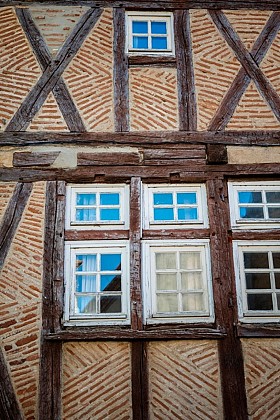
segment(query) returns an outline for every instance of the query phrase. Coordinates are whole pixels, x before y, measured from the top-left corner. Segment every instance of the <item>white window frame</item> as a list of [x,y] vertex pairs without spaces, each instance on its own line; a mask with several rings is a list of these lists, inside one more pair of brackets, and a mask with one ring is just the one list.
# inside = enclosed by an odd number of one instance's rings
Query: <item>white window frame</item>
[[[167,12],[148,12],[130,11],[126,13],[126,52],[130,55],[174,55],[175,51],[174,42],[174,36],[173,13]],[[156,21],[162,21],[166,22],[167,32],[166,36],[167,42],[167,49],[152,49],[150,45],[151,45],[151,35],[150,29],[148,29],[148,44],[150,47],[146,49],[138,48],[139,49],[133,48],[133,42],[132,21],[134,20],[148,22],[148,27],[150,28],[151,22]]]
[[[77,325],[81,326],[102,325],[126,325],[130,324],[130,289],[129,266],[129,241],[116,241],[103,241],[100,240],[96,241],[69,241],[65,243],[65,296],[64,319],[64,325],[69,326],[73,326]],[[75,279],[75,268],[76,254],[107,253],[115,253],[117,252],[122,255],[122,287],[122,312],[118,314],[77,314],[74,309]]]
[[[117,229],[129,229],[129,186],[124,184],[84,184],[82,185],[68,185],[66,189],[66,229],[93,230],[91,229],[98,230],[106,229],[110,230]],[[100,220],[92,221],[75,221],[76,199],[76,193],[91,193],[96,194],[99,198],[101,193],[119,193],[120,201],[119,210],[120,208],[120,220],[104,221]],[[98,213],[102,206],[97,203]]]
[[[203,239],[201,240],[191,240],[187,241],[179,240],[174,241],[168,240],[163,241],[159,240],[152,241],[148,240],[143,241],[142,246],[142,259],[143,269],[142,273],[143,293],[143,307],[144,321],[148,324],[177,323],[210,323],[214,321],[214,309],[211,272],[209,239]],[[156,313],[155,307],[155,273],[153,270],[153,259],[156,251],[164,251],[162,250],[173,251],[201,251],[202,260],[203,286],[206,311],[200,311],[176,313]]]
[[264,208],[264,219],[241,219],[239,216],[239,209],[238,192],[254,191],[258,192],[262,192],[263,199],[265,196],[264,192],[276,190],[280,190],[280,182],[270,181],[266,182],[229,182],[228,186],[229,190],[230,213],[231,215],[231,224],[232,228],[236,230],[247,229],[271,229],[280,228],[280,219],[267,219],[267,207],[265,202],[264,202],[258,206]]
[[[204,184],[163,184],[145,184],[143,187],[143,225],[144,229],[160,229],[165,228],[177,229],[184,228],[205,228],[209,227],[208,220],[207,203],[206,188]],[[197,220],[193,220],[185,221],[187,220],[162,221],[154,221],[153,212],[153,193],[173,193],[173,197],[178,192],[187,192],[196,193],[197,201],[197,206],[198,216]],[[169,205],[166,207],[172,207],[176,210],[182,206],[175,204],[173,201],[173,206]],[[190,207],[194,207],[191,204]]]
[[[246,323],[263,323],[276,322],[280,323],[280,311],[256,311],[248,310],[247,300],[246,285],[244,263],[243,252],[257,252],[255,251],[264,252],[280,252],[280,241],[233,241],[233,247],[235,266],[235,272],[237,295],[239,321]],[[257,293],[261,293],[262,290],[265,292],[269,289],[257,289]],[[273,270],[270,269],[264,269],[265,272]],[[270,290],[275,293],[275,289],[273,288]]]

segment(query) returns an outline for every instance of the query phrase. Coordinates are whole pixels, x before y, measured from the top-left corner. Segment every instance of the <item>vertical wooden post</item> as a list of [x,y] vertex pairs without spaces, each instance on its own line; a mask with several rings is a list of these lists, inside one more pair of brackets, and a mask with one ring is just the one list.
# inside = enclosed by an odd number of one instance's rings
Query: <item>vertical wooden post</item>
[[224,419],[244,420],[248,418],[243,359],[242,349],[240,339],[236,337],[234,327],[237,317],[236,296],[233,265],[230,249],[228,236],[229,222],[229,207],[227,197],[226,181],[222,179],[207,180],[209,217],[210,223],[210,242],[212,261],[212,271],[216,321],[218,327],[224,328],[227,332],[227,336],[218,342],[224,413]]

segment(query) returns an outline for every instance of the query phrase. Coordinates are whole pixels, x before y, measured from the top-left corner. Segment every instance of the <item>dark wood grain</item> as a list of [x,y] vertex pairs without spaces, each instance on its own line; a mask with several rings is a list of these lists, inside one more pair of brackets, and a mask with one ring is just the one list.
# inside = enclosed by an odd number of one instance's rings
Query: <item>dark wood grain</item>
[[210,164],[223,164],[228,163],[227,149],[225,145],[215,144],[207,144],[206,148],[207,154],[207,163]]
[[280,327],[277,322],[273,324],[247,324],[237,325],[236,329],[238,337],[251,338],[280,338]]
[[263,73],[254,59],[244,46],[244,45],[237,34],[232,27],[227,18],[221,11],[211,11],[210,9],[209,13],[216,26],[225,39],[228,44],[234,52],[236,57],[244,69],[254,82],[259,91],[270,107],[278,121],[280,121],[280,99],[277,93]]
[[[16,10],[17,16],[28,39],[43,71],[45,71],[50,64],[54,64],[50,53],[48,47],[35,24],[32,18],[30,11],[27,9],[23,9],[17,8]],[[56,100],[60,110],[70,131],[82,132],[86,131],[83,121],[69,92],[67,87],[61,76],[57,82],[52,91]]]
[[[251,80],[250,75],[246,72],[244,68],[241,68],[219,106],[216,114],[213,118],[209,126],[209,130],[220,130],[225,129],[244,93],[248,87]],[[280,12],[273,12],[269,18],[264,28],[253,46],[251,53],[252,57],[258,65],[261,63],[279,30],[280,24]]]
[[15,152],[13,155],[13,166],[17,167],[36,166],[51,166],[59,155],[60,153],[59,151],[57,152]]
[[15,188],[12,196],[8,204],[0,224],[0,271],[3,266],[11,245],[19,223],[22,217],[24,211],[29,199],[32,189],[32,184],[28,183],[18,183]]
[[128,57],[128,63],[131,68],[131,66],[138,67],[146,66],[153,67],[176,67],[177,63],[176,62],[176,58],[172,56],[159,56],[139,55],[140,56],[135,55],[135,56],[132,55]]
[[6,128],[6,131],[22,131],[26,129],[47,98],[49,94],[54,88],[64,71],[71,61],[79,49],[83,42],[98,20],[102,12],[101,9],[90,9],[84,13],[75,27],[68,37],[58,53],[56,59],[45,68],[42,75],[31,90],[22,103],[19,108],[10,121]]
[[127,230],[94,230],[94,226],[92,229],[88,230],[66,230],[65,233],[65,240],[108,240],[115,240],[122,239],[124,240],[129,239],[129,231]]
[[125,132],[129,130],[129,86],[128,63],[128,58],[125,52],[126,35],[125,30],[125,8],[115,8],[113,16],[114,24],[114,69],[113,73],[114,77],[114,100],[115,122],[115,131],[120,132]]
[[8,367],[2,350],[0,346],[0,416],[1,420],[23,420],[23,417],[21,413],[15,392],[13,386]]
[[174,12],[174,33],[176,53],[177,63],[178,98],[179,126],[180,130],[196,131],[197,127],[197,111],[193,63],[190,21],[189,10],[178,10]]
[[133,420],[147,420],[149,417],[149,401],[148,384],[149,382],[148,377],[147,354],[146,343],[141,341],[136,341],[131,343],[131,356],[132,378],[132,402]]
[[105,152],[95,153],[88,153],[82,152],[78,153],[77,158],[77,165],[79,166],[110,165],[114,164],[115,165],[132,165],[139,164],[142,159],[140,153],[134,152],[126,153],[128,152],[118,152],[111,152],[103,153]]

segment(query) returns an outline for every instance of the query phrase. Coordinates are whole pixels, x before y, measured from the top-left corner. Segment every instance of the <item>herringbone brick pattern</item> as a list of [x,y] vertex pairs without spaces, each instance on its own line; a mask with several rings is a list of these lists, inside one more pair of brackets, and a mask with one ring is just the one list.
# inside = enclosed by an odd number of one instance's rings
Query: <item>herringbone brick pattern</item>
[[12,182],[6,183],[2,182],[4,183],[0,183],[0,222],[1,224],[1,220],[5,212],[5,210],[9,201],[12,196],[16,183]]
[[131,407],[131,388],[130,345],[127,343],[95,342],[78,342],[76,343],[68,343],[63,346],[63,418],[66,420],[72,419],[79,420],[114,420],[118,419],[123,420],[128,420],[132,418]]
[[52,93],[50,93],[46,101],[32,121],[27,131],[69,131],[62,115],[59,109],[56,101]]
[[69,66],[63,76],[67,84],[79,111],[89,131],[114,131],[113,102],[113,31],[112,12],[106,8],[100,19]]
[[223,419],[219,373],[217,347],[215,342],[203,341],[174,341],[172,342],[151,342],[148,347],[148,355],[150,379],[150,409],[151,419],[170,420],[178,419],[185,420],[211,420]]
[[44,192],[44,182],[34,183],[33,191],[24,213],[3,268],[0,274],[0,315],[1,341],[9,367],[14,388],[25,420],[30,420],[36,418],[36,410],[38,398],[39,344],[41,321],[41,301],[42,279],[43,249]]
[[280,339],[253,339],[247,340],[243,339],[242,344],[244,352],[244,358],[246,382],[249,418],[252,420],[279,420],[280,416],[280,401],[279,397],[280,379]]
[[170,69],[136,68],[130,69],[130,111],[131,131],[149,130],[153,131],[160,130],[178,130],[178,114],[177,84],[176,69]]
[[41,73],[40,68],[14,12],[14,8],[0,8],[0,37],[1,41],[0,56],[1,67],[0,72],[0,130],[4,129],[18,108],[37,80]]

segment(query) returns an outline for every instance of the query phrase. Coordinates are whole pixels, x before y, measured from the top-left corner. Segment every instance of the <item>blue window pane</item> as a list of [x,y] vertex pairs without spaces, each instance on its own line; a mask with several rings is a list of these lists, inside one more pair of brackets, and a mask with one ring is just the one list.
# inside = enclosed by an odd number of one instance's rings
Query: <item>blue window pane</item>
[[113,276],[115,275],[102,275],[101,278],[101,291],[121,291],[121,276],[119,275]]
[[151,22],[151,33],[154,34],[167,34],[167,29],[166,22]]
[[262,203],[262,196],[261,192],[246,191],[242,192],[239,192],[238,195],[239,199],[239,203]]
[[154,193],[153,196],[154,205],[164,205],[173,204],[173,197],[172,193]]
[[155,208],[154,211],[154,220],[157,221],[161,221],[174,220],[174,213],[173,208]]
[[195,208],[182,208],[178,209],[178,220],[197,220],[198,216],[197,213],[197,209]]
[[100,312],[103,313],[120,313],[121,311],[121,296],[101,296],[100,303]]
[[263,208],[261,207],[240,207],[240,218],[255,219],[264,219]]
[[133,48],[138,49],[148,49],[148,37],[145,37],[133,36]]
[[78,309],[77,312],[80,313],[96,313],[96,297],[94,296],[77,296],[76,299],[76,304]]
[[133,21],[132,24],[132,33],[135,34],[147,34],[148,32],[148,22],[142,21]]
[[96,209],[76,209],[76,221],[96,221]]
[[116,221],[120,220],[120,218],[119,209],[100,209],[100,220],[103,221],[112,221],[116,220]]
[[88,193],[78,193],[76,196],[76,204],[79,205],[95,205],[96,203],[96,194]]
[[167,49],[167,38],[163,37],[152,37],[152,49]]
[[196,204],[197,202],[196,197],[196,193],[177,193],[177,204]]
[[76,271],[83,272],[92,272],[96,271],[96,256],[95,254],[91,255],[93,254],[89,255],[76,255]]
[[102,254],[101,257],[101,271],[110,271],[121,270],[121,254]]
[[119,193],[101,193],[100,196],[100,204],[103,205],[119,205]]
[[86,275],[77,275],[76,278],[76,292],[96,292],[96,276]]

